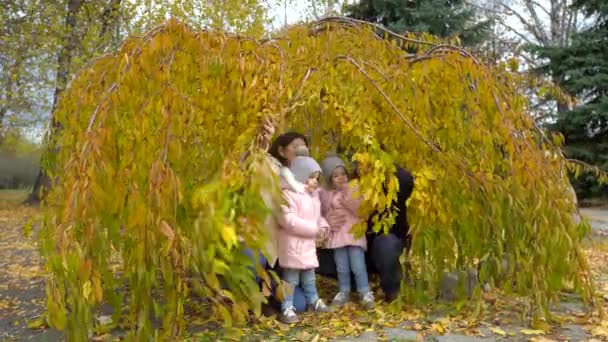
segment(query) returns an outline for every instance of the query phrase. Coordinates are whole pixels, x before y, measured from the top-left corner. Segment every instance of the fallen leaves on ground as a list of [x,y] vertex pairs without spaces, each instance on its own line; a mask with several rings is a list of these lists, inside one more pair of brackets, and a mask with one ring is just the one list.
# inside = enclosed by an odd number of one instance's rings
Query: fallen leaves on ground
[[32,236],[26,237],[24,229],[40,217],[40,211],[35,208],[25,207],[20,205],[27,195],[25,191],[12,191],[0,190],[0,319],[3,326],[9,327],[2,337],[11,340],[13,334],[18,334],[32,330],[37,330],[45,326],[42,317],[46,304],[44,296],[44,283],[42,262],[39,255],[36,238]]
[[[387,340],[386,330],[390,328],[396,328],[418,332],[418,337],[456,333],[463,335],[480,336],[490,336],[494,334],[507,339],[518,334],[530,341],[543,342],[565,340],[559,337],[560,325],[545,326],[541,329],[525,329],[521,327],[521,306],[526,303],[517,298],[510,297],[499,291],[494,290],[483,294],[482,311],[478,316],[468,315],[472,310],[456,313],[451,306],[438,303],[431,304],[423,310],[410,306],[397,311],[379,301],[377,307],[371,310],[365,310],[356,302],[350,303],[343,308],[332,313],[316,315],[308,313],[301,315],[302,323],[290,326],[278,322],[275,317],[257,317],[254,323],[245,326],[221,329],[217,321],[204,314],[210,310],[205,302],[193,299],[188,303],[191,308],[186,317],[194,341],[232,340],[264,341],[275,340],[288,340],[312,342],[328,341],[337,338],[359,336],[363,334],[374,334],[381,340]],[[9,322],[3,326],[10,326],[24,334],[32,333],[46,327],[42,314],[45,307],[43,271],[36,243],[37,225],[33,226],[33,234],[29,237],[24,237],[24,227],[41,215],[37,210],[18,206],[14,201],[9,205],[0,198],[0,299],[0,319]],[[600,303],[608,313],[608,239],[595,239],[584,244],[584,252],[588,257],[599,296],[605,299]],[[600,318],[597,313],[568,310],[556,313],[556,317],[562,322],[584,326],[591,337],[601,340],[608,339],[608,321]],[[318,288],[323,299],[331,299],[336,291],[335,280],[318,277]],[[106,332],[97,335],[96,340],[103,340],[114,333]],[[373,282],[377,292],[377,278]]]
[[503,330],[501,328],[495,327],[491,327],[490,330],[491,331],[494,333],[504,337],[505,336],[508,334]]

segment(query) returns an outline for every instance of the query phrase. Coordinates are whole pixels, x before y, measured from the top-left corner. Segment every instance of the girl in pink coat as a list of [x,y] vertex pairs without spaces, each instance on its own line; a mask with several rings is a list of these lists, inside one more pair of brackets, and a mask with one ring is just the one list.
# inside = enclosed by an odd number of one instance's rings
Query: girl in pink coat
[[331,226],[326,248],[333,249],[338,279],[339,291],[332,301],[332,306],[342,306],[349,300],[351,289],[351,271],[354,275],[356,285],[364,308],[372,308],[374,304],[374,296],[370,289],[365,258],[365,253],[367,246],[365,235],[357,239],[351,231],[352,227],[361,221],[358,215],[358,211],[361,200],[353,196],[353,190],[349,185],[349,178],[343,161],[338,156],[330,156],[323,161],[323,173],[326,179],[327,189],[321,190],[322,214],[325,218],[337,213],[346,216],[345,222],[339,226]]
[[318,188],[321,169],[317,162],[309,156],[298,156],[290,164],[290,169],[296,181],[305,185],[303,191],[299,191],[290,187],[283,188],[283,192],[288,205],[282,206],[283,214],[279,221],[280,228],[278,233],[278,255],[279,265],[283,268],[282,279],[291,286],[282,303],[282,320],[286,323],[294,323],[299,321],[293,305],[293,289],[300,284],[309,307],[315,312],[325,312],[329,310],[317,293],[315,274],[315,269],[319,266],[316,251],[316,240],[320,237],[324,237],[329,229],[329,225],[321,215],[321,206]]

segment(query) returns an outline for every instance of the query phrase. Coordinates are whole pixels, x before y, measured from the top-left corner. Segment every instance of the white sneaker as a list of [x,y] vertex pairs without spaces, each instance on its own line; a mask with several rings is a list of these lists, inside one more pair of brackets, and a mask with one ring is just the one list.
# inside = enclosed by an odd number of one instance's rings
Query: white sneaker
[[299,322],[299,319],[295,311],[295,309],[293,306],[288,308],[283,312],[281,316],[281,320],[283,323],[290,324]]
[[322,299],[318,299],[314,304],[308,306],[308,310],[310,311],[317,312],[330,312],[331,310],[326,305],[323,301]]
[[346,304],[349,300],[350,294],[347,292],[338,292],[332,301],[332,306],[339,307],[340,307]]
[[362,296],[362,304],[366,309],[370,309],[374,307],[374,297],[373,292],[369,291]]

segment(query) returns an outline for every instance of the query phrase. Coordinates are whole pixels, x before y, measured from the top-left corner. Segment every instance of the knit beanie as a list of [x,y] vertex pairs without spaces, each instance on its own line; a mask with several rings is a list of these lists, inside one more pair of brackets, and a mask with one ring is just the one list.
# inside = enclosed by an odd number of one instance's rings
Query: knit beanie
[[327,183],[329,184],[331,183],[332,175],[336,168],[340,167],[344,167],[346,170],[346,167],[344,161],[336,155],[332,154],[333,155],[329,155],[323,160],[322,165],[323,175],[325,178]]
[[322,171],[319,165],[313,158],[305,156],[298,156],[292,160],[289,167],[293,174],[295,179],[299,182],[306,184],[311,174]]

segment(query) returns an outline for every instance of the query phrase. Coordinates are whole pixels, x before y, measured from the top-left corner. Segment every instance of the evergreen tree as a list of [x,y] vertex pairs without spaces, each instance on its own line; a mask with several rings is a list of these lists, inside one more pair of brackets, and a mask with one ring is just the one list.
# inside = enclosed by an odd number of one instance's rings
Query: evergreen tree
[[[598,166],[604,170],[608,170],[608,14],[608,3],[604,0],[578,0],[575,5],[583,10],[592,25],[574,36],[570,46],[562,48],[546,48],[540,50],[540,56],[549,59],[548,69],[551,73],[563,80],[560,85],[564,90],[580,99],[580,105],[571,110],[559,113],[553,129],[564,134],[566,151],[569,157],[581,160]],[[573,182],[580,197],[592,197],[601,196],[608,197],[608,186],[599,185],[593,174],[586,174]]]
[[396,32],[427,32],[440,37],[449,37],[458,36],[466,47],[483,42],[488,37],[490,25],[489,21],[481,21],[477,19],[475,10],[466,4],[464,0],[414,0],[410,1],[400,0],[360,0],[359,2],[346,7],[346,13],[350,17],[380,24]]

